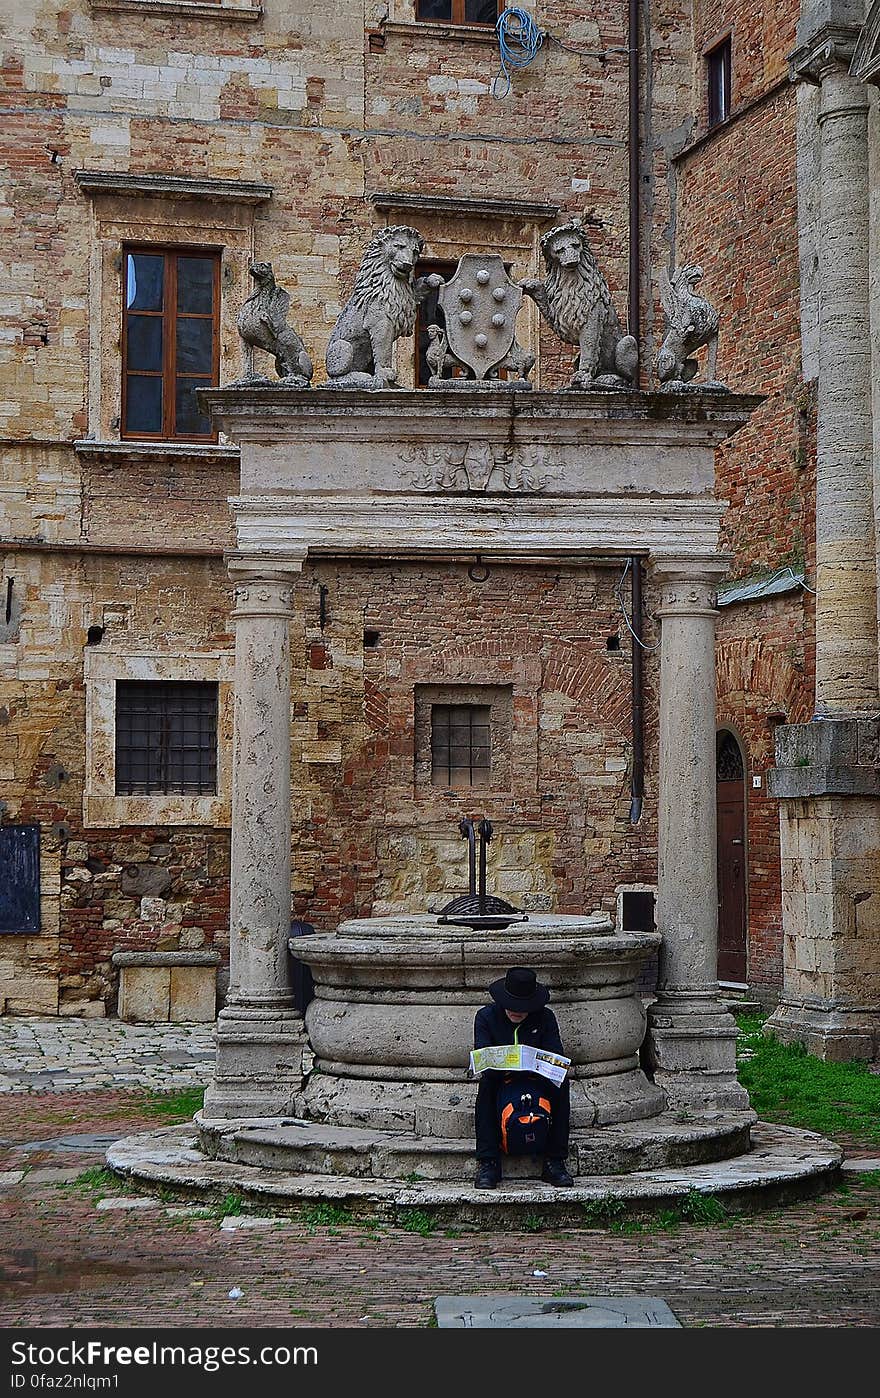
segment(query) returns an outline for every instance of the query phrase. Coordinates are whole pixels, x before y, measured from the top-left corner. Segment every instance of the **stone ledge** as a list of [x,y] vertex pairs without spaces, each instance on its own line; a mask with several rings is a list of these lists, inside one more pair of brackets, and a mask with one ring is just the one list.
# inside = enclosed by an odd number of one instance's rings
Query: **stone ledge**
[[382,42],[387,35],[417,39],[426,38],[479,43],[497,46],[498,41],[494,25],[477,25],[457,24],[445,21],[383,21],[377,30],[368,31],[368,38],[377,38]]
[[499,219],[515,218],[539,221],[548,221],[556,217],[560,212],[559,205],[518,200],[476,199],[457,199],[451,197],[379,191],[369,194],[368,199],[378,210],[392,210],[413,211],[421,213],[441,213],[449,217],[483,217]]
[[79,439],[71,443],[77,456],[96,459],[177,458],[208,461],[237,461],[241,458],[239,446],[210,443],[172,442],[132,440],[111,440]]
[[186,19],[207,19],[236,22],[255,23],[263,18],[263,9],[258,6],[228,4],[223,0],[218,3],[210,3],[206,0],[88,0],[92,12],[107,12],[148,13]]
[[112,964],[118,967],[208,966],[218,966],[222,960],[218,952],[194,950],[190,951],[184,950],[178,951],[168,950],[166,951],[114,951],[111,956]]
[[[145,195],[153,197],[203,199],[252,205],[268,202],[274,195],[274,186],[260,182],[173,176],[161,174],[143,174],[79,169],[73,172],[75,183],[88,195],[102,194],[115,195]],[[205,11],[213,11],[220,7],[205,5]],[[132,0],[132,8],[141,9],[141,5]],[[178,10],[184,6],[173,6]]]

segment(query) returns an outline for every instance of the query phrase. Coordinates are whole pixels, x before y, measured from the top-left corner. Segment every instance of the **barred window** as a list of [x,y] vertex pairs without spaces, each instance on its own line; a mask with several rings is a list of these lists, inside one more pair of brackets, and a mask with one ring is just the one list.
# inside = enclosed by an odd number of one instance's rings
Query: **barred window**
[[489,784],[491,770],[490,717],[492,708],[488,705],[433,705],[431,711],[431,740],[432,784],[456,788],[483,787]]
[[174,794],[215,794],[217,790],[217,720],[218,684],[213,682],[181,681],[116,681],[116,795]]

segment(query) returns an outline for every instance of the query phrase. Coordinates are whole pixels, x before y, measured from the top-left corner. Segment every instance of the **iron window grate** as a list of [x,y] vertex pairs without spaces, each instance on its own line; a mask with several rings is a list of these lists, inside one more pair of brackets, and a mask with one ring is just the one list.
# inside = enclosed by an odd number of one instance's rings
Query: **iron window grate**
[[218,685],[212,682],[180,681],[118,681],[116,687],[116,795],[181,794],[216,795],[217,773],[217,725]]
[[479,787],[488,785],[491,773],[490,706],[464,705],[433,705],[431,711],[432,784],[453,787]]

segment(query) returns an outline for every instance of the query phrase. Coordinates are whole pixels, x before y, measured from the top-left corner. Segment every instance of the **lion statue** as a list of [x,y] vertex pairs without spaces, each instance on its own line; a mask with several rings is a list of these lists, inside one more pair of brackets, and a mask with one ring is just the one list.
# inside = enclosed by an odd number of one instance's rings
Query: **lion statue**
[[637,382],[638,346],[634,336],[624,334],[605,279],[598,267],[579,219],[573,219],[548,231],[541,239],[541,249],[547,269],[545,280],[532,279],[521,284],[521,290],[535,301],[541,313],[562,340],[579,348],[579,362],[570,387],[580,389],[611,388],[630,388]]
[[400,337],[413,334],[418,304],[443,280],[438,276],[414,278],[415,266],[424,249],[424,240],[416,230],[400,224],[382,229],[374,236],[363,257],[351,296],[334,326],[326,353],[326,366],[329,387],[382,388],[397,385],[393,365],[393,346]]

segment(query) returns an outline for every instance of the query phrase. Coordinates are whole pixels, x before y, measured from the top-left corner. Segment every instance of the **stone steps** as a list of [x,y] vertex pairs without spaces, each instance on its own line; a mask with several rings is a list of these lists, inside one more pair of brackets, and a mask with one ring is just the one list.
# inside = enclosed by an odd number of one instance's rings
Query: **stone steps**
[[[419,1136],[408,1132],[379,1132],[356,1127],[292,1119],[243,1122],[211,1121],[196,1117],[201,1147],[208,1157],[268,1170],[350,1176],[354,1178],[404,1180],[411,1178],[460,1181],[474,1172],[473,1137],[448,1138]],[[624,1123],[572,1133],[568,1161],[573,1176],[627,1174],[642,1170],[686,1166],[729,1158],[749,1150],[749,1130],[756,1118],[754,1113],[714,1113],[685,1122],[675,1112],[666,1112],[646,1122]],[[504,1159],[505,1174],[511,1179],[534,1179],[540,1175],[542,1160],[533,1156]]]
[[160,1184],[183,1194],[218,1200],[235,1191],[250,1201],[285,1212],[313,1203],[331,1203],[350,1212],[353,1218],[405,1222],[411,1210],[430,1216],[439,1225],[485,1228],[550,1226],[595,1227],[603,1218],[670,1207],[687,1197],[707,1194],[719,1200],[729,1212],[745,1212],[822,1193],[839,1179],[842,1151],[832,1141],[792,1128],[759,1123],[752,1128],[752,1150],[727,1160],[688,1167],[637,1171],[625,1175],[580,1175],[572,1189],[558,1189],[532,1179],[506,1179],[496,1191],[476,1191],[472,1185],[473,1168],[460,1180],[411,1181],[355,1176],[285,1171],[208,1158],[198,1148],[198,1131],[193,1123],[130,1136],[115,1143],[106,1153],[109,1166],[134,1184],[153,1189]]

